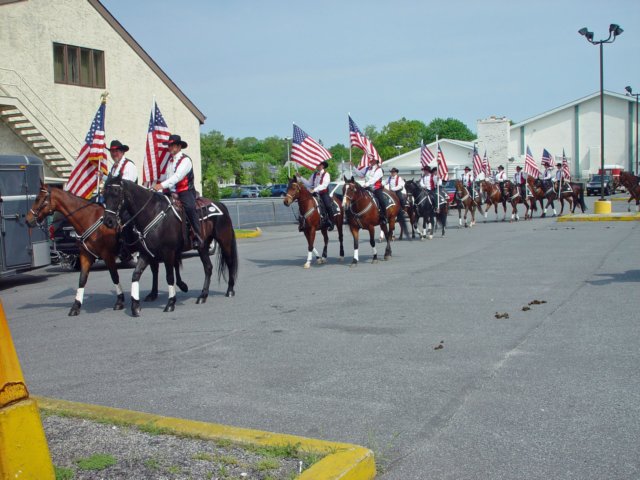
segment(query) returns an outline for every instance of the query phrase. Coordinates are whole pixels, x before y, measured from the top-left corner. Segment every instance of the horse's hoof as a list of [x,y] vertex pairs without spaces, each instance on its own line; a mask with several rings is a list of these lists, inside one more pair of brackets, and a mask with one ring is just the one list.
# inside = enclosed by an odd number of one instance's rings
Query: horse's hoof
[[340,263],[344,262],[344,256],[340,256],[338,260],[339,260]]
[[320,265],[325,264],[327,263],[327,259],[324,257],[322,257],[317,259],[317,264]]
[[202,295],[198,297],[196,301],[196,304],[201,304],[206,303],[208,295]]
[[173,312],[175,309],[176,298],[175,296],[168,299],[168,302],[163,311],[166,312]]
[[310,262],[306,262],[303,266],[304,269],[309,269],[310,267]]
[[358,261],[355,260],[354,259],[350,265],[350,268],[353,268],[357,266],[358,265]]
[[428,238],[430,240],[434,239],[433,238],[433,235],[429,235]]
[[124,294],[120,294],[117,296],[117,300],[113,308],[113,310],[122,310],[124,307]]
[[188,292],[188,286],[185,282],[181,281],[176,283],[178,284],[177,285],[182,292]]
[[80,312],[81,307],[81,303],[77,300],[75,300],[68,314],[68,316],[78,316]]
[[133,300],[132,298],[131,307],[131,313],[133,317],[139,317],[141,311],[140,304],[138,300]]
[[376,258],[372,259],[371,263],[374,264],[380,263],[378,262],[380,261]]
[[384,256],[384,260],[389,260],[391,258],[391,254],[385,254]]
[[151,292],[145,297],[144,301],[147,302],[155,301],[158,297],[158,293],[156,292]]
[[235,291],[231,290],[230,291],[226,291],[228,292],[224,295],[227,297],[231,297],[235,296]]

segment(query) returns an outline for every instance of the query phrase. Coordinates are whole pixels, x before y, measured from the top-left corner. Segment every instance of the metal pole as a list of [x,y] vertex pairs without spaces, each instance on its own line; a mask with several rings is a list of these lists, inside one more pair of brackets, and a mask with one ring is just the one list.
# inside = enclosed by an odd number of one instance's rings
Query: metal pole
[[285,139],[287,147],[287,160],[288,174],[288,178],[291,178],[290,171],[290,157],[289,140],[287,136]]
[[640,94],[635,94],[636,100],[636,162],[635,175],[638,175],[638,147],[639,149],[638,140],[638,118],[639,120],[638,112],[639,100]]
[[601,170],[600,174],[601,178],[601,195],[600,200],[604,201],[604,108],[603,85],[603,42],[599,43],[600,55],[600,119],[601,123],[600,127],[601,139]]

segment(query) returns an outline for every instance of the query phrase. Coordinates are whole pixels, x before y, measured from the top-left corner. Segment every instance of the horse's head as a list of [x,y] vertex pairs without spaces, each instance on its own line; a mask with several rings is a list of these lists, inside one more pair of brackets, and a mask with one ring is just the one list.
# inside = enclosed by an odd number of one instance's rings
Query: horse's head
[[630,172],[625,171],[620,173],[619,179],[621,184],[625,186],[628,189],[632,188],[639,184],[639,182],[640,178],[634,175]]
[[108,228],[115,228],[120,220],[120,213],[124,205],[124,191],[123,180],[120,174],[116,176],[109,176],[105,183],[103,193],[105,208],[103,219],[104,225]]
[[54,210],[53,209],[51,197],[51,187],[41,182],[40,190],[31,208],[25,218],[27,224],[31,227],[33,227],[43,222],[45,217],[52,214]]
[[343,195],[343,199],[342,204],[345,211],[356,201],[358,194],[362,189],[362,188],[355,180],[353,176],[348,180],[344,175]]
[[288,185],[287,192],[283,201],[285,206],[290,206],[293,202],[299,198],[300,193],[302,185],[298,181],[294,175],[289,181]]
[[461,196],[465,195],[464,194],[464,186],[462,181],[460,180],[455,180],[455,183],[454,181],[456,192]]
[[405,190],[409,193],[414,197],[417,197],[417,192],[419,191],[419,187],[417,183],[413,180],[409,180],[405,182]]

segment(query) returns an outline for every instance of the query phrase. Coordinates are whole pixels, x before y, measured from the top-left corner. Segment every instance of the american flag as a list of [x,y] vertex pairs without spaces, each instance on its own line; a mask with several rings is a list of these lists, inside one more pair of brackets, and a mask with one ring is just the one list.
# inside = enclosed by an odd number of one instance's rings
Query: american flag
[[485,149],[483,160],[483,168],[485,175],[486,179],[487,178],[491,177],[491,169],[487,155],[487,153]]
[[64,189],[77,196],[85,198],[90,198],[97,186],[98,182],[98,172],[100,171],[103,175],[107,175],[107,160],[105,140],[104,121],[105,115],[106,103],[103,101],[98,109],[90,128],[85,138],[85,142],[81,148],[65,188]]
[[442,181],[448,181],[448,167],[443,153],[438,143],[437,150],[438,148],[437,159],[437,167],[438,175]]
[[542,159],[541,162],[542,166],[548,167],[552,165],[553,163],[553,156],[545,149],[543,149]]
[[293,129],[291,156],[291,160],[301,165],[310,169],[314,169],[323,161],[328,160],[332,157],[331,153],[302,130],[294,124]]
[[428,167],[430,164],[435,158],[433,154],[429,149],[428,146],[427,147],[421,139],[421,153],[420,157],[421,167]]
[[474,178],[476,178],[484,171],[483,164],[482,160],[479,154],[475,145],[474,144],[473,161],[473,174]]
[[563,179],[569,181],[571,180],[571,176],[569,166],[567,159],[565,155],[564,149],[563,148],[562,165],[562,173]]
[[154,102],[154,106],[151,113],[147,137],[143,171],[143,184],[147,186],[155,185],[165,171],[169,160],[170,154],[165,144],[171,134],[156,102]]
[[368,166],[370,159],[377,159],[381,165],[382,160],[374,146],[368,138],[363,134],[360,131],[355,123],[349,115],[349,121],[350,139],[351,145],[361,149],[363,151],[363,155],[357,168],[362,168]]
[[540,172],[531,152],[530,148],[527,145],[527,150],[525,160],[525,166],[524,170],[527,176],[531,176],[536,179],[540,177]]

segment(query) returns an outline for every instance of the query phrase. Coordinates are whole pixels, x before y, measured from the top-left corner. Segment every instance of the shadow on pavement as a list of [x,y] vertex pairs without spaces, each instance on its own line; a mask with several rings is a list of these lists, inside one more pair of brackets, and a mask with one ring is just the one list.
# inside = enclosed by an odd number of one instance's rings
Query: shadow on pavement
[[609,277],[596,280],[588,280],[586,283],[597,286],[606,285],[616,282],[640,282],[640,270],[629,270],[625,272],[621,273],[608,273],[596,274],[596,276],[603,277]]

